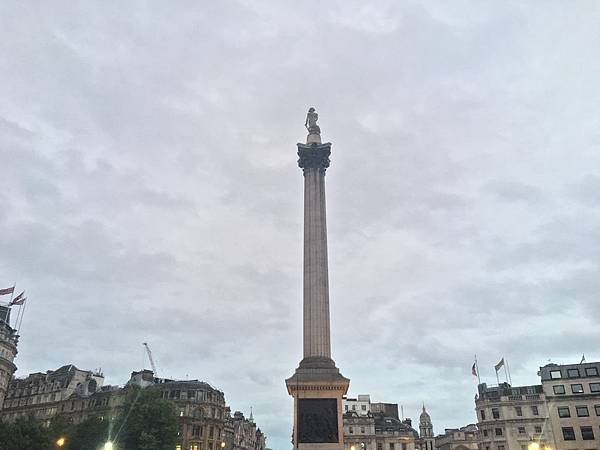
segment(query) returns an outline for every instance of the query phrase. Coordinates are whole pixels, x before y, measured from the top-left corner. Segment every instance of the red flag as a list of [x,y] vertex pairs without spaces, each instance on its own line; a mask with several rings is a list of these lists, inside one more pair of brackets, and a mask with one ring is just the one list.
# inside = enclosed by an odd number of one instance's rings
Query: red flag
[[0,289],[0,295],[4,295],[13,294],[15,288],[13,285],[13,287],[2,289]]
[[9,306],[19,305],[23,305],[27,298],[18,296],[22,298],[17,298],[10,302]]
[[472,367],[472,374],[473,376],[477,376],[476,363],[474,363]]

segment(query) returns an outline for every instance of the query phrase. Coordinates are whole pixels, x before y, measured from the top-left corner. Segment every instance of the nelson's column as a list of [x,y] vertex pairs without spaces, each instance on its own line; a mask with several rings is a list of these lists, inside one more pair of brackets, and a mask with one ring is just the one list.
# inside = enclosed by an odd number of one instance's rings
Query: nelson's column
[[298,163],[304,174],[304,236],[303,299],[303,357],[293,376],[286,380],[288,393],[294,397],[294,427],[293,440],[294,448],[300,450],[344,450],[343,440],[342,396],[346,394],[350,380],[342,376],[331,357],[327,243],[325,187],[325,172],[330,163],[331,143],[321,144],[320,128],[317,124],[318,114],[310,107],[305,124],[309,133],[305,144],[298,143]]

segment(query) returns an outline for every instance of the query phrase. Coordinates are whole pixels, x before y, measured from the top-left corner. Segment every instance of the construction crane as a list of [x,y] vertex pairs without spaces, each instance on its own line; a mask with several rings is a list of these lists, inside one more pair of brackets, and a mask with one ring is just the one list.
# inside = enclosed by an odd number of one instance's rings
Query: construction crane
[[143,344],[144,348],[145,347],[151,366],[154,373],[154,377],[158,377],[157,371],[152,355],[152,353],[149,346],[145,341]]

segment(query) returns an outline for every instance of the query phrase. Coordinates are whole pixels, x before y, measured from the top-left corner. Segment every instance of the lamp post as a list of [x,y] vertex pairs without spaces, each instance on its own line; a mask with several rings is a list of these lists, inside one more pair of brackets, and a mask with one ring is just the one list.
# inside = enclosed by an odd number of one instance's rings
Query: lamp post
[[56,444],[57,447],[61,448],[65,445],[66,439],[63,437],[59,437],[61,438],[57,439]]
[[104,445],[103,450],[113,450],[113,443],[111,441],[107,441]]

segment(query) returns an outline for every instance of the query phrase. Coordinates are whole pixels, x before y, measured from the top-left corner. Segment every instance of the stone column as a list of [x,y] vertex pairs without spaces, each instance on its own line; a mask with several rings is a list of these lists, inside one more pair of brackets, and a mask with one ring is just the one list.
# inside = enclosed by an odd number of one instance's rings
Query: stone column
[[304,175],[304,265],[303,298],[304,303],[303,336],[304,358],[315,357],[331,359],[328,269],[325,187],[325,171],[329,165],[329,158],[331,151],[331,144],[316,144],[310,145],[298,144],[299,166],[303,169]]
[[319,127],[312,126],[306,144],[298,144],[298,163],[304,174],[304,265],[303,294],[303,358],[295,372],[286,382],[288,393],[294,397],[294,425],[293,442],[295,450],[344,450],[342,399],[349,387],[349,380],[342,376],[331,357],[327,241],[325,187],[325,172],[330,163],[331,143],[321,144]]

